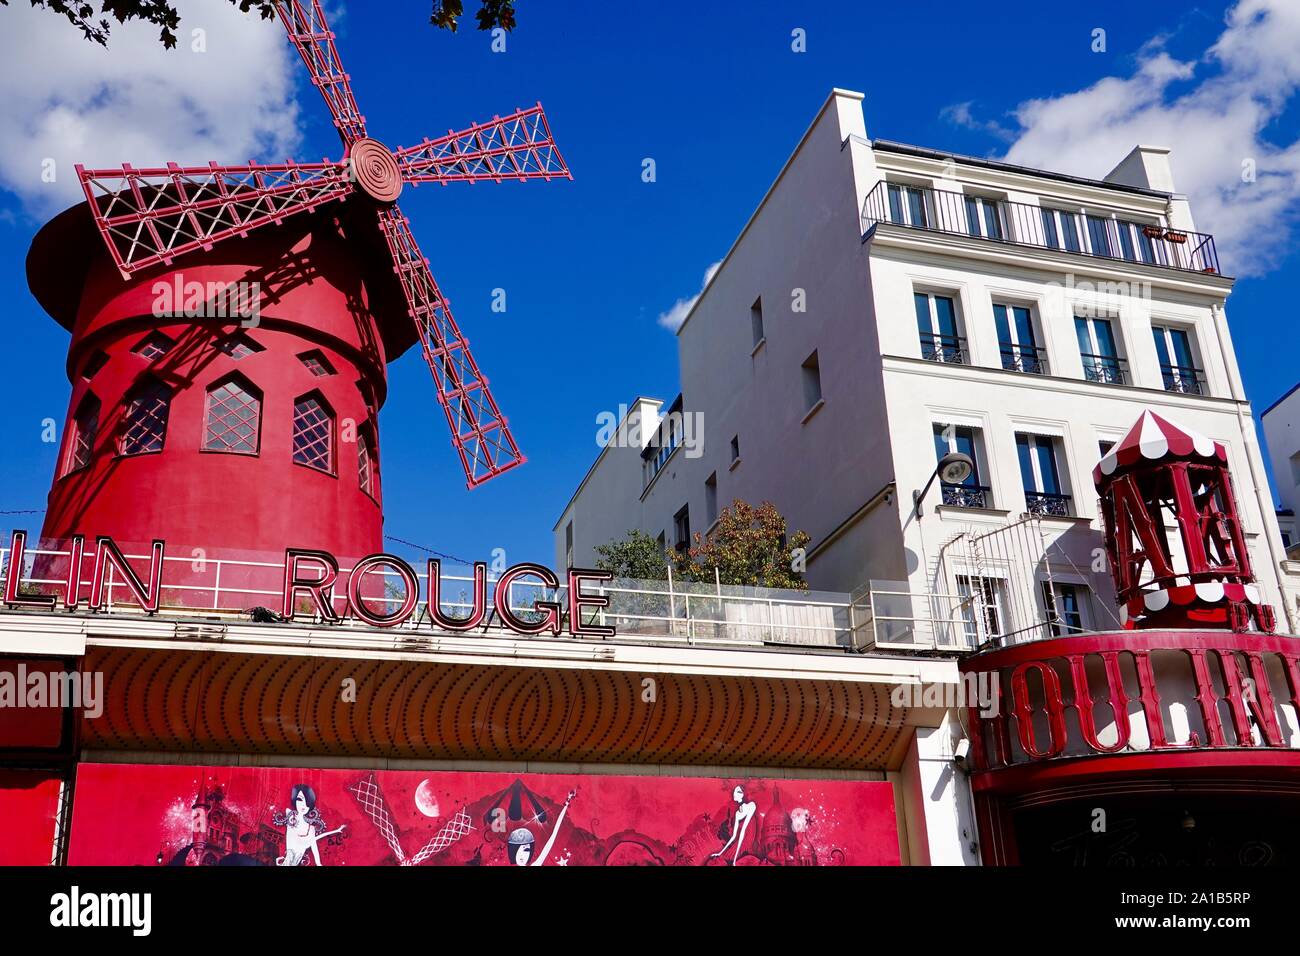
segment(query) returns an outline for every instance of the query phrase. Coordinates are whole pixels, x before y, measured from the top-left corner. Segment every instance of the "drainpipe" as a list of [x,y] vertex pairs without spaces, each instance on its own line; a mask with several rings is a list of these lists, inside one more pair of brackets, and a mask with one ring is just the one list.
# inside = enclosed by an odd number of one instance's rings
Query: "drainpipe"
[[[1261,475],[1256,463],[1256,455],[1263,455],[1258,446],[1254,428],[1249,425],[1244,414],[1244,407],[1247,401],[1242,381],[1230,341],[1222,307],[1217,302],[1211,305],[1216,334],[1228,373],[1231,396],[1234,403],[1248,466],[1256,491],[1256,498],[1262,505],[1261,492],[1268,494],[1266,514],[1273,511],[1270,487],[1265,476]],[[1281,601],[1288,632],[1294,634],[1298,632],[1294,613],[1286,593],[1281,587],[1282,565],[1285,556],[1279,556],[1265,516],[1263,531],[1269,554],[1279,579],[1279,596]]]

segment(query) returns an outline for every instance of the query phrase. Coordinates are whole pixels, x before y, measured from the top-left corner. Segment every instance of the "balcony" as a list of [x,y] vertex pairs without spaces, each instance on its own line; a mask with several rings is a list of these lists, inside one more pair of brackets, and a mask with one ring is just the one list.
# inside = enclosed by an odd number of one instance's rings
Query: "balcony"
[[1043,347],[1029,346],[1022,346],[1014,343],[1000,342],[1002,369],[1024,373],[1042,375],[1047,373],[1046,351]]
[[1129,385],[1129,379],[1126,361],[1114,356],[1081,353],[1084,376],[1087,381],[1111,385]]
[[1073,517],[1072,495],[1050,493],[1026,490],[1025,494],[1027,509],[1030,514],[1052,517]]
[[921,187],[901,186],[891,194],[889,183],[881,182],[867,195],[861,212],[864,235],[880,223],[983,239],[991,242],[1064,251],[1089,257],[1146,264],[1169,269],[1215,275],[1221,272],[1212,235],[1111,218],[1093,217],[1043,206],[1002,200],[985,200],[958,192]]
[[921,348],[922,358],[926,360],[954,364],[971,365],[965,337],[921,333]]
[[942,483],[942,500],[944,505],[952,507],[965,508],[988,508],[991,497],[991,488],[979,485],[961,485]]
[[1193,367],[1161,364],[1161,368],[1165,391],[1196,395],[1207,395],[1208,391],[1203,372]]

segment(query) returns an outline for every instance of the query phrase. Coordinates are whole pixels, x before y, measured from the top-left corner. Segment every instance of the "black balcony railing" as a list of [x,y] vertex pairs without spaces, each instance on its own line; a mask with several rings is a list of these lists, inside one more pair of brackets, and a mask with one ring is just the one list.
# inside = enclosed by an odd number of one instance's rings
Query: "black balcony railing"
[[1073,513],[1071,495],[1041,492],[1026,490],[1025,494],[1028,513],[1047,516],[1070,517]]
[[864,235],[880,222],[1013,244],[1065,251],[1100,258],[1127,261],[1192,272],[1219,274],[1220,268],[1212,235],[1161,227],[1114,218],[1095,217],[1039,205],[1000,200],[977,200],[961,192],[897,185],[892,197],[888,183],[881,182],[867,195],[861,215]]
[[970,364],[965,338],[958,336],[937,335],[930,333],[921,333],[921,346],[922,358],[931,361],[965,365]]
[[970,508],[985,508],[989,507],[991,489],[987,486],[941,483],[943,504],[951,507]]
[[1047,374],[1046,351],[1043,347],[1029,346],[1024,346],[1006,342],[1000,342],[1002,369],[1034,374]]
[[1123,385],[1128,385],[1128,374],[1126,361],[1117,357],[1091,354],[1081,354],[1085,380],[1104,384]]
[[1161,364],[1161,368],[1165,390],[1175,392],[1198,395],[1207,395],[1207,388],[1204,376],[1200,370],[1193,367]]

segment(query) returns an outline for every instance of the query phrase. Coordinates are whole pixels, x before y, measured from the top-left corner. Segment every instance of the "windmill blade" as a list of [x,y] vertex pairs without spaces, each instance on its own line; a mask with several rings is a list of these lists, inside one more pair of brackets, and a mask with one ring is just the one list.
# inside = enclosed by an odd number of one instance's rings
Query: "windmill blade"
[[555,144],[541,104],[504,117],[495,117],[492,121],[434,139],[427,139],[415,146],[394,151],[404,180],[415,184],[432,182],[525,180],[532,179],[573,178]]
[[350,76],[343,70],[335,42],[335,34],[330,30],[319,0],[304,3],[299,0],[277,0],[275,7],[291,41],[297,49],[311,74],[312,81],[324,98],[346,147],[366,136],[365,119],[359,112],[350,84]]
[[379,210],[379,224],[391,252],[412,319],[417,327],[426,360],[438,389],[438,400],[443,407],[470,489],[525,461],[522,456],[450,310],[433,277],[404,216],[395,205]]
[[243,236],[252,230],[349,195],[354,190],[343,163],[296,164],[291,162],[269,165],[186,167],[170,164],[164,168],[136,169],[128,165],[113,169],[89,170],[76,166],[94,221],[120,271],[126,276],[196,249],[206,249],[231,236]]

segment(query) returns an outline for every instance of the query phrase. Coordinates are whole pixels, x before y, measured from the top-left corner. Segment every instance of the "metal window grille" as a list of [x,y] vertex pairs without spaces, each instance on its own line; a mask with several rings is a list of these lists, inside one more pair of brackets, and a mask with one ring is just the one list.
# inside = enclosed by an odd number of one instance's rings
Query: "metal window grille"
[[219,349],[227,354],[236,362],[263,350],[261,346],[243,334],[235,334],[225,339],[218,345]]
[[231,381],[208,392],[204,450],[257,455],[260,417],[260,399],[237,382]]
[[374,497],[373,480],[373,470],[368,439],[363,435],[359,435],[357,440],[358,458],[358,481],[360,489],[367,494]]
[[167,426],[171,396],[169,388],[159,382],[152,382],[137,391],[129,401],[125,415],[121,443],[121,454],[132,455],[161,451],[163,447]]
[[85,467],[89,464],[97,432],[100,402],[89,395],[77,413],[74,422],[74,432],[67,471],[75,471]]
[[293,461],[327,472],[333,472],[333,417],[319,399],[306,397],[295,404],[293,427]]
[[173,344],[172,340],[160,333],[155,333],[150,334],[135,347],[134,352],[147,360],[151,361],[167,353]]

